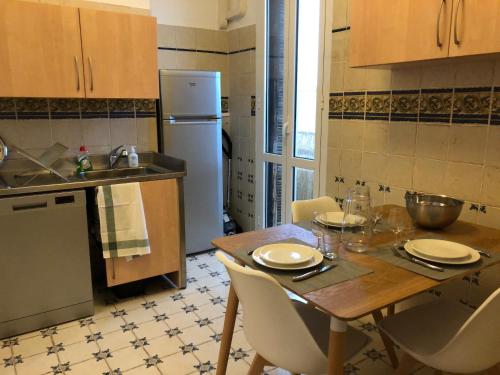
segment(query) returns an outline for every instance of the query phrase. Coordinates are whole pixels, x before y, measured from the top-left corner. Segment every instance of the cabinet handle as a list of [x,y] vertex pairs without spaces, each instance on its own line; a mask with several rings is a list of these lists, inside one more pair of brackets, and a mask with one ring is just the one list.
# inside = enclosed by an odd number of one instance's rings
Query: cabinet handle
[[461,42],[458,35],[458,15],[461,3],[462,0],[458,0],[457,6],[455,14],[455,18],[454,33],[454,42],[457,46],[460,45]]
[[444,6],[446,4],[446,0],[442,0],[441,3],[437,19],[437,26],[436,31],[437,29],[436,35],[436,39],[437,45],[440,49],[442,47],[442,43],[440,37],[440,22]]
[[90,83],[90,91],[93,91],[94,89],[93,71],[93,68],[92,59],[89,55],[88,60],[89,65]]
[[80,82],[79,65],[77,56],[74,56],[74,63],[76,75],[76,87],[77,91],[80,91]]

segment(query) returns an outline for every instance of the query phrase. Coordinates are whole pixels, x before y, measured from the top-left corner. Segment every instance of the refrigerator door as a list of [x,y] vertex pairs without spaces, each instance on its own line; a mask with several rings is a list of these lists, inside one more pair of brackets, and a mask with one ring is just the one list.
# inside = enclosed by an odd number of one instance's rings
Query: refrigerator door
[[221,120],[200,120],[198,121],[164,121],[163,125],[164,139],[164,153],[174,157],[186,160],[187,166],[187,175],[184,179],[184,193],[186,248],[187,253],[194,253],[213,248],[210,241],[223,235],[223,222],[222,157]]
[[192,71],[170,70],[160,70],[160,77],[162,108],[163,120],[186,118],[196,118],[200,119],[221,118],[220,72]]

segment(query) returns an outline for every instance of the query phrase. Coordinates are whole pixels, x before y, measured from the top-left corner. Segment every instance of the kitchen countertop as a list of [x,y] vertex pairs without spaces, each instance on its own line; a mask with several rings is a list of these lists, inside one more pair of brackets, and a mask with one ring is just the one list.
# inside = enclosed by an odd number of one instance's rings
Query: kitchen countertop
[[[26,159],[18,159],[8,160],[0,166],[0,197],[55,191],[72,190],[107,185],[177,178],[181,178],[187,175],[185,161],[155,152],[146,153],[139,153],[139,167],[145,171],[146,169],[150,172],[143,174],[135,174],[120,176],[104,176],[86,177],[81,177],[75,173],[76,167],[75,158],[64,158],[55,163],[53,167],[70,180],[68,183],[59,177],[42,169],[32,162]],[[91,155],[94,171],[109,171],[108,160],[108,155]],[[126,174],[128,166],[126,158],[121,158],[111,173],[118,171]],[[34,173],[25,174],[30,171]]]

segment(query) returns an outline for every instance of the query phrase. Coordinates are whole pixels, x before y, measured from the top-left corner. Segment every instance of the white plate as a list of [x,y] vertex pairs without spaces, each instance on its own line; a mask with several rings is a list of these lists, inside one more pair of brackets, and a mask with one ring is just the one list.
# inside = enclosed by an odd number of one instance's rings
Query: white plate
[[328,225],[340,227],[345,226],[356,226],[364,224],[366,220],[364,217],[356,215],[351,214],[347,215],[346,219],[346,223],[344,225],[344,212],[340,211],[333,212],[326,212],[325,214],[321,214],[316,217],[315,220],[323,224]]
[[277,243],[263,246],[259,248],[260,252],[260,257],[264,259],[267,263],[271,263],[277,265],[296,265],[310,261],[314,255],[314,250],[312,247],[298,244],[284,243]]
[[442,260],[459,260],[467,258],[474,249],[462,244],[454,242],[434,239],[418,239],[407,242],[408,244],[413,250],[421,255],[432,258]]
[[480,254],[476,251],[472,249],[467,257],[462,259],[457,259],[453,260],[449,259],[442,259],[427,257],[415,251],[412,246],[409,246],[407,242],[404,247],[407,252],[412,255],[418,258],[429,261],[437,263],[453,265],[464,265],[473,263],[477,262],[480,258]]
[[257,248],[252,254],[252,257],[254,261],[263,266],[268,267],[273,269],[284,270],[300,270],[309,268],[315,266],[319,264],[323,261],[323,255],[317,250],[313,249],[313,258],[308,261],[304,263],[292,265],[278,265],[266,262],[261,256],[261,248]]

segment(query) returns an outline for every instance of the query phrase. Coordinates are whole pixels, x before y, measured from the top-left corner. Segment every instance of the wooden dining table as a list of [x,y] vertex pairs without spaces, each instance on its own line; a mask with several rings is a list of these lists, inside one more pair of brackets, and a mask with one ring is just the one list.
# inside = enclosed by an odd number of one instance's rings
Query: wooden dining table
[[[330,316],[330,333],[328,357],[328,375],[340,375],[344,373],[343,365],[347,325],[349,321],[371,314],[376,322],[383,319],[382,309],[387,308],[388,314],[394,313],[395,304],[430,289],[477,271],[477,267],[445,280],[439,281],[426,277],[389,263],[370,255],[370,250],[362,254],[350,252],[339,246],[339,257],[372,270],[373,272],[356,278],[306,293],[297,293],[292,289],[291,291]],[[292,223],[216,239],[211,242],[215,247],[234,257],[236,262],[243,264],[243,259],[238,259],[236,250],[254,248],[267,244],[295,238],[315,246],[318,240],[309,231]],[[439,233],[440,238],[487,250],[494,254],[500,251],[500,230],[461,221],[457,221],[448,227],[430,234]],[[227,304],[216,374],[223,375],[226,371],[238,306],[238,299],[235,291],[231,285],[228,295]],[[394,240],[394,234],[386,231],[374,234],[372,241],[373,248]],[[382,334],[382,339],[394,368],[398,363],[391,341]],[[386,205],[376,208],[383,216],[391,209],[399,206]],[[426,234],[426,230],[416,229],[416,235],[421,236]],[[488,266],[500,263],[500,259],[496,262],[492,262]]]

